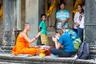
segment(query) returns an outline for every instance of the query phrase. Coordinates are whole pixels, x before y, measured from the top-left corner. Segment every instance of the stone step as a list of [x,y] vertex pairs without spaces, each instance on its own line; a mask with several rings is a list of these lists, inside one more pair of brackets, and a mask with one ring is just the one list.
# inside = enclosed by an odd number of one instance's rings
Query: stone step
[[10,50],[14,47],[12,46],[0,46],[1,49],[4,50]]
[[[68,58],[62,57],[53,57],[49,56],[47,57],[41,58],[38,56],[32,56],[28,57],[30,56],[26,56],[18,55],[20,56],[15,56],[11,54],[0,54],[0,60],[4,61],[5,62],[14,62],[12,63],[17,62],[28,64],[33,64],[37,62],[37,64],[50,64],[48,63],[53,64],[60,64],[58,63],[62,64],[66,64],[64,63],[69,64],[70,64],[76,59],[72,57],[73,58],[69,57]],[[76,64],[96,64],[96,61],[94,59],[86,60],[81,59],[77,59],[76,62]]]
[[0,46],[0,53],[11,53],[11,50],[13,46]]
[[0,50],[0,53],[11,53],[11,50]]
[[95,49],[96,49],[96,47],[90,47],[90,50]]

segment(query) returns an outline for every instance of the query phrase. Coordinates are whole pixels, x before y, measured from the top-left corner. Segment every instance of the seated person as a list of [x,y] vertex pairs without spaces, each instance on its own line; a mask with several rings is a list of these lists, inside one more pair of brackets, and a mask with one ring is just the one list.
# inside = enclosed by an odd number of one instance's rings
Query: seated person
[[27,23],[26,22],[24,29],[18,36],[16,42],[16,44],[12,50],[12,53],[16,55],[19,54],[30,54],[34,55],[39,53],[39,48],[31,47],[30,48],[30,43],[32,43],[39,37],[40,33],[37,34],[33,39],[29,39],[27,35],[27,34],[30,29],[30,25]]
[[80,45],[81,41],[77,34],[75,34],[77,33],[70,29],[67,29],[63,27],[61,31],[63,31],[63,34],[60,34],[60,32],[58,32],[57,31],[56,36],[52,37],[53,40],[55,44],[55,48],[53,48],[51,49],[51,53],[60,57],[70,57],[76,53]]

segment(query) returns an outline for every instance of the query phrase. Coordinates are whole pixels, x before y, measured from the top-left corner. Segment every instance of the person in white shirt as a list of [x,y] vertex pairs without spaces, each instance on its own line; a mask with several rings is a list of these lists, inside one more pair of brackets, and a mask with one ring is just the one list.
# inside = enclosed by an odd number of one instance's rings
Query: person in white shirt
[[75,13],[74,20],[74,29],[78,34],[81,39],[82,42],[83,40],[83,34],[84,24],[84,20],[85,16],[84,15],[84,11],[82,5],[79,4],[78,7],[78,12]]

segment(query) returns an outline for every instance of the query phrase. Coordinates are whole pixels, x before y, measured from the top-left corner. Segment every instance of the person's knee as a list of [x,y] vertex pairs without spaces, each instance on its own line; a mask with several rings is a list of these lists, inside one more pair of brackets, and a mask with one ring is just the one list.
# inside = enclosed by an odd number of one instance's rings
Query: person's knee
[[56,48],[52,48],[51,51],[51,53],[56,55],[57,53],[57,52]]

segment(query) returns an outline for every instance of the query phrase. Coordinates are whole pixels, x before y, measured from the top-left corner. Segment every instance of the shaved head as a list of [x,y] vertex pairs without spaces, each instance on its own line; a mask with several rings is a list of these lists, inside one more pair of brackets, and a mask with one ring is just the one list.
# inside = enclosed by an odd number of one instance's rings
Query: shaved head
[[29,31],[30,29],[30,24],[29,23],[25,23],[25,28],[23,28]]
[[29,23],[25,23],[25,27],[27,25],[31,25]]

